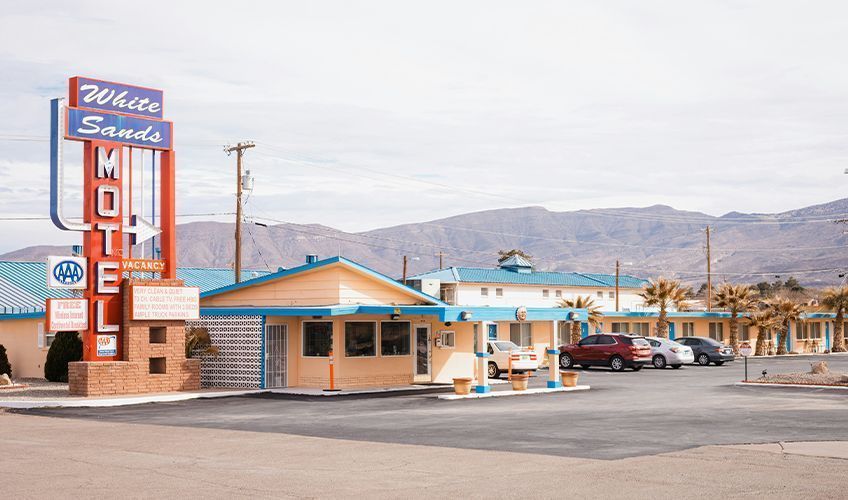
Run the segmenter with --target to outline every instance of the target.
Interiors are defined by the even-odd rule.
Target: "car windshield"
[[[505,351],[520,350],[520,347],[514,343],[509,341],[498,341],[493,344],[501,351]]]

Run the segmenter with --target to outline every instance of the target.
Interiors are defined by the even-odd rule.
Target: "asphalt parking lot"
[[[808,390],[737,387],[733,384],[743,378],[742,360],[719,367],[686,366],[678,370],[646,368],[639,372],[614,373],[600,367],[581,371],[580,383],[592,385],[591,391],[477,400],[444,401],[427,394],[384,398],[327,398],[323,400],[282,398],[266,395],[139,405],[133,407],[29,410],[31,414],[118,422],[238,430],[377,442],[519,452],[583,458],[612,459],[668,452],[715,444],[769,443],[784,441],[848,440],[848,391]],[[833,371],[848,372],[848,355],[827,356],[753,359],[748,363],[752,379],[765,368],[771,373],[809,370],[811,362],[825,358]],[[540,372],[533,384],[543,385],[547,372]]]

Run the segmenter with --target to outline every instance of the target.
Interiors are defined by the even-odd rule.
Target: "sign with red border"
[[[88,315],[88,300],[83,298],[77,299],[57,299],[47,299],[46,310],[47,326],[47,330],[51,332],[66,331],[83,331],[87,330],[89,326]]]

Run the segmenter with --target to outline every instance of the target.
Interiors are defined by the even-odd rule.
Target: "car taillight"
[[[720,347],[715,349],[715,352],[720,353],[722,352],[723,348]]]
[[[536,360],[537,357],[536,354],[531,354],[530,357],[531,360]]]
[[[673,347],[669,350],[672,350],[670,351],[676,353],[680,351],[680,349],[676,347]]]

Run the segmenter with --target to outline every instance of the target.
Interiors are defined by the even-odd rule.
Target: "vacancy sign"
[[[67,331],[83,331],[88,329],[88,299],[47,299],[46,315],[48,322],[48,331],[52,332]]]
[[[131,320],[184,320],[199,319],[199,287],[177,287],[136,285],[131,287]]]

